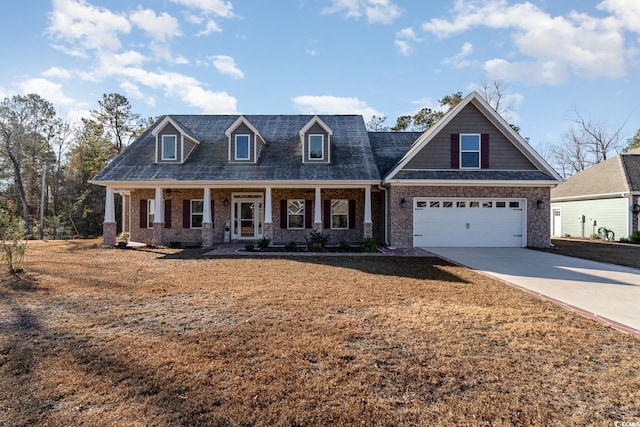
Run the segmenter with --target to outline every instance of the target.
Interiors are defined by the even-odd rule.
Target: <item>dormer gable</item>
[[[228,159],[230,162],[249,163],[256,163],[260,155],[261,150],[265,144],[265,140],[260,133],[251,123],[247,118],[241,115],[226,130],[225,134],[228,138]]]
[[[325,122],[315,115],[299,132],[302,149],[302,159],[303,163],[330,163],[331,144],[333,136],[333,131]]]
[[[198,144],[200,143],[193,133],[173,119],[169,116],[165,116],[151,132],[156,139],[155,154],[156,163],[183,163]]]

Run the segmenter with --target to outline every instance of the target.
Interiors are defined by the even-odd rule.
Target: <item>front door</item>
[[[562,221],[561,214],[561,210],[559,209],[553,209],[553,233],[552,233],[554,237],[560,237],[562,236],[561,225]]]
[[[253,240],[262,238],[263,229],[263,198],[262,194],[234,194],[233,198],[232,221],[233,225],[232,230],[232,239],[242,239]]]

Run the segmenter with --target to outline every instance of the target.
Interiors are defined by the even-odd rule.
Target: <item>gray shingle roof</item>
[[[411,146],[422,134],[422,132],[369,132],[369,138],[375,160],[381,177],[387,174],[398,161],[404,156]]]
[[[550,191],[552,199],[602,195],[626,192],[630,191],[640,191],[640,155],[622,154],[592,166],[578,173],[567,178],[565,182]]]
[[[331,150],[331,164],[303,164],[299,131],[315,116],[309,115],[247,115],[243,116],[260,132],[266,143],[256,164],[241,164],[228,162],[228,138],[224,132],[240,115],[170,115],[171,119],[182,126],[194,138],[200,142],[183,164],[155,164],[155,139],[151,133],[153,126],[143,134],[94,178],[93,182],[108,181],[241,181],[264,180],[302,181],[359,180],[379,180],[380,176],[376,166],[363,119],[358,115],[318,115],[334,132]]]

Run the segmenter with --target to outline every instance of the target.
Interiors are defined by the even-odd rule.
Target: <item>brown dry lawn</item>
[[[31,242],[27,257],[27,272],[16,278],[0,272],[0,425],[87,425],[110,426],[185,425],[263,426],[340,425],[612,425],[616,421],[640,422],[640,341],[472,271],[432,258],[343,257],[205,259],[198,250],[105,250],[88,241]]]
[[[640,269],[640,245],[621,244],[617,243],[609,243],[587,240],[559,239],[552,239],[554,247],[543,250],[553,253],[569,256],[583,258],[596,261],[609,263],[631,267]]]

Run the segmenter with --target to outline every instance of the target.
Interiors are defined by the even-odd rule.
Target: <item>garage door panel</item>
[[[413,240],[414,246],[451,247],[459,246],[476,247],[519,247],[524,246],[524,200],[492,199],[491,200],[435,199],[420,199],[414,201],[413,225],[414,235]]]

